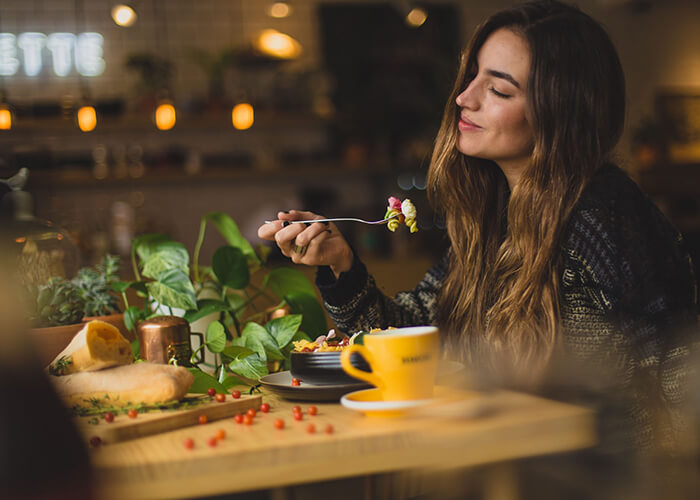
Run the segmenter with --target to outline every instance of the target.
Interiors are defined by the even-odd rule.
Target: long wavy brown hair
[[[559,296],[561,237],[570,213],[593,174],[604,163],[622,134],[625,110],[625,83],[620,61],[610,38],[598,23],[578,9],[555,1],[534,1],[496,13],[479,26],[462,57],[458,75],[447,105],[435,144],[428,175],[429,194],[433,204],[443,211],[451,244],[449,272],[438,299],[438,321],[451,354],[476,363],[509,368],[517,375],[541,373],[557,346],[560,338],[560,311]],[[459,109],[455,100],[478,72],[477,54],[488,37],[499,28],[507,28],[523,37],[532,53],[527,88],[527,118],[535,137],[530,162],[511,192],[500,168],[491,160],[466,156],[457,151]]]

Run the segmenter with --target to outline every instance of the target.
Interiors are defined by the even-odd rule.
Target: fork
[[[298,223],[303,223],[307,224],[319,222],[331,222],[346,221],[357,222],[372,225],[384,224],[393,219],[399,216],[396,215],[380,220],[374,221],[369,221],[357,218],[330,218],[322,219],[304,220],[286,221],[291,224]],[[267,220],[263,222],[267,224],[275,221]]]

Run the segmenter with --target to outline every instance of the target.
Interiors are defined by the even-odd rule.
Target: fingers
[[[331,234],[329,229],[323,228],[320,233],[316,234],[308,243],[301,245],[297,242],[301,236],[300,234],[292,248],[292,252],[290,256],[291,260],[296,264],[313,265],[322,265],[326,264],[323,256],[327,253],[323,250],[324,244]],[[306,231],[302,234],[306,237]]]
[[[312,240],[325,231],[329,228],[329,223],[308,223],[304,224],[295,224],[293,225],[304,227],[304,230],[295,236],[295,241],[297,245],[302,246],[308,245]]]

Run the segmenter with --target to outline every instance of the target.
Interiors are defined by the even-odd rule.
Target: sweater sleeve
[[[316,276],[316,284],[320,291],[327,311],[339,329],[347,333],[374,328],[401,327],[434,324],[436,315],[436,301],[439,289],[447,271],[448,260],[446,256],[436,265],[428,271],[418,285],[411,291],[400,292],[393,298],[388,297],[379,290],[374,279],[368,272],[364,264],[355,256],[350,270],[341,274],[337,280],[329,267],[319,267]]]
[[[681,237],[656,208],[634,189],[624,184],[615,195],[600,198],[617,201],[589,205],[578,211],[570,222],[565,250],[561,305],[565,345],[569,353],[598,375],[605,373],[614,390],[621,390],[629,401],[628,411],[638,426],[637,442],[649,445],[655,438],[666,441],[682,428],[691,351],[698,342],[697,309],[697,291],[689,256]]]

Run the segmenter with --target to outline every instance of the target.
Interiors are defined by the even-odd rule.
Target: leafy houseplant
[[[212,212],[203,216],[193,254],[191,270],[189,254],[184,245],[160,234],[151,234],[139,237],[132,242],[132,264],[136,281],[115,283],[115,290],[122,292],[125,303],[125,324],[132,331],[139,321],[158,315],[164,309],[172,314],[176,308],[184,311],[184,317],[190,324],[207,317],[212,318],[204,333],[204,342],[193,354],[193,360],[201,349],[207,349],[213,357],[214,363],[202,363],[189,369],[196,376],[191,392],[205,392],[210,386],[224,391],[235,385],[245,384],[254,386],[258,378],[278,369],[288,369],[293,340],[306,339],[327,333],[325,315],[316,298],[313,286],[300,271],[287,267],[271,268],[266,263],[267,250],[263,247],[254,248],[241,234],[233,219],[222,212]],[[208,224],[213,225],[228,243],[215,250],[210,266],[199,265],[199,257]],[[131,288],[144,298],[143,306],[129,305],[125,292]]]
[[[93,268],[87,267],[81,268],[76,276],[71,280],[59,277],[54,277],[36,290],[28,290],[34,305],[32,316],[32,323],[38,327],[57,326],[78,323],[85,317],[110,315],[119,312],[119,306],[117,298],[111,288],[112,284],[118,281],[119,262],[118,257],[106,255],[100,264]]]

